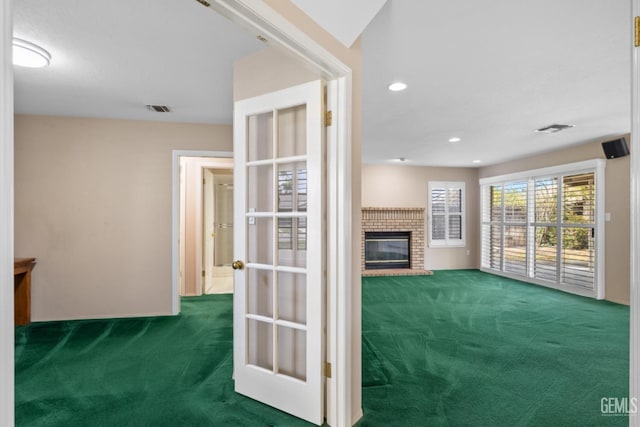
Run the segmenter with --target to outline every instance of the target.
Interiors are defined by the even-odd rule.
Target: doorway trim
[[[352,251],[353,221],[353,201],[351,172],[352,162],[352,116],[352,70],[339,59],[294,25],[261,1],[249,0],[212,0],[211,8],[253,33],[267,39],[270,45],[283,49],[318,71],[327,82],[327,106],[333,112],[334,124],[327,129],[327,270],[327,360],[332,366],[332,378],[327,378],[326,395],[326,422],[332,426],[352,426],[362,415],[362,407],[353,408],[352,396],[354,392],[361,393],[359,378],[360,361],[353,359],[353,345],[361,336],[352,337],[354,326],[360,323],[360,310],[353,310],[353,255]]]
[[[327,129],[327,184],[326,188],[327,206],[327,326],[326,359],[332,366],[332,378],[326,378],[326,422],[332,426],[352,426],[362,415],[361,407],[353,408],[352,395],[361,392],[361,385],[352,383],[355,371],[360,369],[360,365],[354,366],[354,358],[352,334],[360,331],[360,317],[351,316],[355,312],[360,313],[360,309],[355,309],[353,295],[353,258],[352,254],[353,198],[351,172],[352,156],[352,69],[301,30],[279,14],[262,1],[248,0],[212,0],[210,7],[252,33],[267,39],[270,45],[283,49],[319,72],[327,82],[327,107],[333,111],[334,124]],[[355,354],[359,361],[359,353]]]
[[[630,205],[631,209],[630,215],[631,235],[630,318],[630,346],[629,397],[635,408],[638,403],[637,399],[640,395],[640,225],[637,220],[640,210],[640,53],[632,41],[631,118],[631,165],[630,169],[631,183]],[[634,17],[640,16],[640,0],[632,0],[631,29],[635,28]],[[629,426],[640,427],[640,415],[629,413]]]
[[[233,153],[225,151],[201,151],[173,150],[172,153],[172,262],[171,266],[172,276],[172,286],[171,290],[172,294],[172,315],[177,315],[180,311],[179,285],[180,269],[180,249],[179,245],[180,227],[180,157],[187,157],[220,158],[233,158]]]

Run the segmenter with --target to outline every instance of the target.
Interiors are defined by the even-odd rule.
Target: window
[[[429,247],[438,247],[465,246],[465,186],[464,182],[429,182]]]
[[[594,160],[481,180],[481,266],[483,270],[500,273],[544,285],[598,298],[604,297],[603,281],[604,201],[602,191],[604,187],[604,160]]]

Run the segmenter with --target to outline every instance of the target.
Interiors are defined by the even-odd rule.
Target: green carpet
[[[470,270],[466,271],[439,271],[433,276],[363,278],[363,407],[365,415],[357,426],[492,426],[541,425],[556,426],[627,425],[628,417],[601,417],[600,408],[601,397],[625,397],[628,393],[628,307],[578,297]],[[170,317],[35,323],[29,326],[16,328],[16,426],[308,426],[309,424],[232,392],[232,306],[230,294],[182,299],[182,315]]]
[[[601,416],[601,397],[628,397],[629,310],[626,306],[580,297],[471,270],[459,271],[437,271],[433,276],[409,277],[376,277],[363,279],[363,403],[365,416],[358,426],[592,426],[629,425],[627,416]]]
[[[16,426],[113,427],[132,426],[305,426],[309,424],[233,392],[232,368],[232,295],[209,295],[182,299],[182,315],[167,317],[35,323],[27,327],[16,327]]]

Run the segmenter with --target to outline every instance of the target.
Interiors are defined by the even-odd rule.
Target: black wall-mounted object
[[[602,143],[603,150],[607,159],[613,159],[629,155],[629,151],[628,147],[624,138],[620,138],[618,139]]]

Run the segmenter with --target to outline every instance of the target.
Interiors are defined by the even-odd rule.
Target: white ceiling
[[[480,166],[630,132],[631,14],[629,0],[474,0],[389,0],[363,34],[363,161],[370,163],[385,163],[400,156],[409,159],[408,164],[449,166]],[[574,124],[574,128],[554,134],[535,134],[533,130],[553,123]],[[389,92],[385,86],[397,79],[408,83],[408,90],[400,93]],[[457,143],[449,143],[448,139],[455,136],[463,139]],[[479,165],[472,164],[472,160],[482,160]]]
[[[265,47],[262,43],[212,10],[194,1],[174,0],[124,0],[94,1],[60,0],[52,1],[14,0],[14,36],[31,41],[47,49],[52,55],[51,65],[43,69],[15,68],[15,109],[16,113],[203,123],[232,123],[232,65],[235,60]],[[148,104],[163,104],[172,108],[172,113],[151,113],[144,108]]]
[[[308,15],[317,23],[326,30],[347,47],[351,47],[356,40],[383,6],[387,0],[324,0],[320,2],[316,0],[290,0],[294,4]]]
[[[387,163],[404,156],[407,165],[480,166],[630,132],[630,0],[475,0],[389,0],[363,34],[363,160],[368,163]],[[15,35],[44,46],[53,56],[51,66],[44,69],[15,68],[15,104],[17,113],[208,123],[232,123],[232,61],[264,47],[255,38],[193,0],[113,0],[106,2],[67,0],[47,1],[15,0]],[[554,123],[575,124],[574,128],[555,134],[534,134],[532,130]],[[350,22],[366,21],[365,15],[341,21],[333,33],[342,38]],[[406,92],[390,93],[385,87],[397,78],[410,85]],[[147,104],[167,104],[174,112],[167,114],[150,113],[143,107]],[[457,143],[446,142],[455,135],[463,139]],[[341,16],[335,5],[331,13]]]

